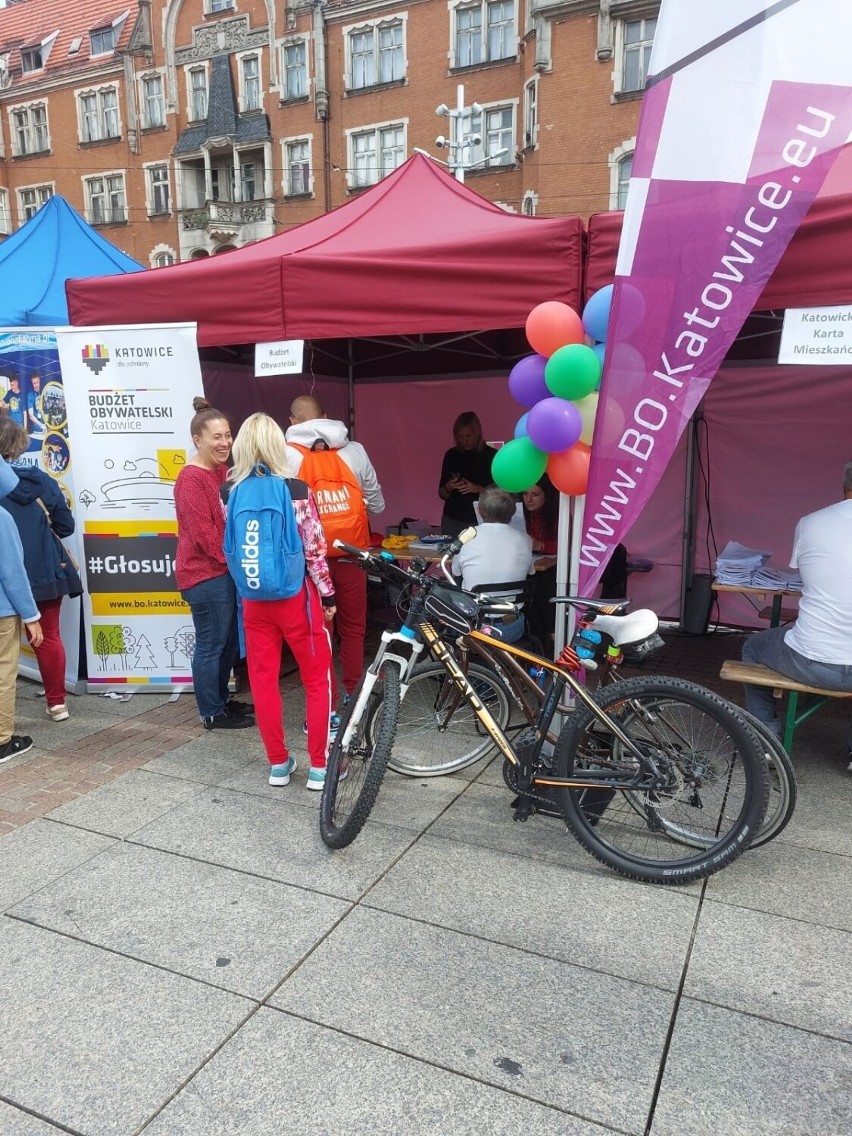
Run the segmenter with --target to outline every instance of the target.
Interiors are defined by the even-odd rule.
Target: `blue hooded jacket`
[[[25,574],[21,543],[13,521],[4,511],[0,510],[0,617],[19,616],[26,622],[33,622],[40,617]],[[18,478],[0,456],[0,500],[17,486]]]
[[[17,528],[23,548],[26,573],[36,601],[50,600],[67,595],[78,595],[82,592],[79,578],[69,561],[63,566],[64,556],[56,537],[63,538],[73,534],[75,527],[74,519],[59,488],[53,479],[35,466],[15,465],[13,469],[18,478],[18,484],[0,503],[11,516]],[[38,503],[37,498],[41,499],[50,514],[53,532],[44,511]]]

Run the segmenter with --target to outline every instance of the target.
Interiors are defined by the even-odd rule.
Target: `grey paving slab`
[[[852,778],[844,767],[830,766],[823,762],[804,762],[794,760],[798,786],[797,806],[790,822],[778,838],[778,842],[793,843],[809,848],[852,857],[852,848],[848,839],[849,818],[852,814]]]
[[[9,914],[256,999],[265,997],[349,908],[348,902],[147,848],[124,844],[105,853],[12,908]]]
[[[43,696],[36,694],[37,686],[32,682],[19,680],[16,707],[16,727],[19,731],[32,735],[39,750],[54,750],[73,743],[116,724],[116,722],[135,717],[166,703],[168,698],[162,695],[135,695],[126,703],[96,695],[67,696],[70,718],[64,722],[54,724],[45,715],[45,702]]]
[[[732,904],[845,930],[852,930],[852,871],[849,858],[779,842],[771,842],[763,847],[747,852],[729,867],[710,878],[707,889],[708,898]]]
[[[782,1025],[685,999],[680,1006],[650,1136],[833,1136],[848,1136],[852,1111],[852,1046]]]
[[[671,994],[421,923],[361,907],[355,909],[273,996],[272,1003],[317,1022],[390,1047],[601,1123],[640,1134],[644,1128],[674,1000]]]
[[[10,1100],[72,1130],[100,1136],[129,1136],[164,1103],[213,1050],[243,1021],[253,1006],[251,1001],[6,917],[0,918],[0,1000],[14,1007],[3,1030],[3,1094]]]
[[[111,846],[115,841],[104,836],[75,829],[40,819],[19,828],[0,839],[0,911],[5,909],[80,864]]]
[[[473,1132],[505,1136],[605,1136],[607,1130],[502,1091],[273,1010],[261,1009],[145,1130],[145,1136],[297,1136],[368,1133],[372,1136],[467,1136]]]
[[[204,791],[201,785],[181,779],[155,775],[140,769],[131,771],[52,811],[49,815],[51,819],[109,835],[124,837],[195,795]]]
[[[703,905],[685,988],[688,995],[852,1042],[852,934],[759,912],[708,902]]]
[[[217,785],[227,780],[262,755],[263,749],[255,728],[245,730],[200,732],[197,738],[146,763],[142,768],[146,771],[207,785]]]
[[[675,990],[680,982],[696,914],[697,899],[691,895],[637,885],[614,875],[598,878],[557,865],[532,863],[514,856],[426,835],[381,879],[365,900],[366,904],[616,975]]]
[[[14,1107],[0,1101],[0,1131],[5,1136],[54,1136],[62,1130]]]
[[[334,853],[321,842],[317,815],[314,810],[219,788],[209,790],[137,832],[133,841],[155,848],[175,852],[212,863],[306,887],[345,899],[356,899],[391,865],[415,837],[411,832],[373,822],[350,847]]]

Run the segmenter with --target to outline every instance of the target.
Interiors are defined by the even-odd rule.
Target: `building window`
[[[22,221],[29,221],[38,211],[55,193],[52,185],[42,185],[24,188],[19,190],[19,209]]]
[[[524,123],[524,148],[537,146],[538,136],[538,112],[537,107],[538,85],[537,80],[531,80],[525,88]]]
[[[347,37],[349,57],[349,89],[355,90],[367,88],[379,84],[401,81],[405,78],[405,66],[403,24],[401,19],[352,30]]]
[[[657,21],[655,17],[633,21],[626,21],[623,25],[623,44],[621,78],[621,91],[626,92],[640,91],[644,89],[647,77],[650,58]]]
[[[124,183],[124,175],[119,173],[84,179],[86,202],[89,223],[93,225],[126,222],[126,205]]]
[[[241,64],[242,72],[243,106],[244,111],[253,111],[261,108],[261,95],[260,62],[258,56],[247,56],[242,59]]]
[[[42,49],[41,44],[39,46],[21,49],[22,69],[23,73],[26,74],[43,69],[44,65]]]
[[[616,208],[620,210],[624,209],[626,205],[630,180],[632,172],[633,154],[629,153],[622,157],[617,164],[617,185]]]
[[[284,155],[285,159],[285,195],[290,197],[310,194],[310,141],[306,139],[299,139],[285,143]]]
[[[117,28],[111,25],[90,31],[90,55],[93,56],[110,53],[114,51],[117,43]]]
[[[514,0],[493,0],[490,2],[459,6],[454,9],[454,55],[453,66],[466,67],[516,56],[515,9]]]
[[[205,69],[197,68],[189,71],[190,83],[190,118],[194,121],[207,119],[208,107],[208,99],[207,76]]]
[[[164,164],[148,167],[149,215],[161,215],[170,213],[170,187],[168,166]]]
[[[538,195],[532,191],[526,191],[523,197],[521,207],[521,214],[527,216],[536,216]]]
[[[240,184],[241,200],[245,202],[257,200],[257,168],[255,162],[244,162],[240,164]]]
[[[307,96],[308,90],[306,55],[306,41],[295,41],[284,45],[283,52],[284,90],[284,99],[291,99],[303,98]]]
[[[211,186],[212,200],[220,202],[226,201],[231,202],[235,200],[235,175],[233,166],[212,166],[211,171]]]
[[[46,152],[50,146],[46,105],[41,104],[14,109],[11,114],[13,155],[21,156]]]
[[[176,262],[176,255],[170,248],[153,254],[151,258],[151,264],[152,268],[160,268],[172,265]]]
[[[120,129],[117,92],[116,88],[108,88],[95,92],[88,92],[79,96],[80,134],[81,142],[91,142],[120,137]]]
[[[235,4],[235,0],[207,0],[206,11],[209,13],[214,13],[228,11],[234,8]]]
[[[157,75],[144,78],[142,82],[142,106],[144,126],[148,128],[161,127],[165,125],[165,108],[162,76]]]
[[[353,132],[350,136],[349,181],[352,188],[360,188],[374,184],[400,166],[405,158],[405,124],[390,124],[363,131]]]
[[[503,106],[484,108],[482,113],[480,137],[482,142],[471,146],[471,165],[498,166],[514,163],[515,157],[514,134],[514,104]]]
[[[6,235],[10,232],[11,226],[11,220],[9,208],[9,198],[6,189],[0,189],[0,234]]]

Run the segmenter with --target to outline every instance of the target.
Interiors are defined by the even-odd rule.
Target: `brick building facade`
[[[53,191],[61,194],[116,245],[151,267],[232,249],[318,215],[375,182],[420,147],[463,173],[476,191],[516,212],[587,215],[620,205],[626,188],[642,90],[659,4],[635,0],[333,0],[310,5],[272,0],[134,0],[81,0],[65,6],[50,0],[7,0],[0,8],[0,231],[13,232]],[[455,112],[461,84],[463,114]]]

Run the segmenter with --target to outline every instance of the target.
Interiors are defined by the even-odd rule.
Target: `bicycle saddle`
[[[549,602],[559,604],[570,604],[580,607],[585,607],[594,611],[612,615],[623,614],[629,606],[630,602],[629,598],[613,599],[605,599],[568,595],[553,597]]]
[[[601,631],[611,636],[615,646],[625,646],[645,640],[657,631],[659,624],[658,616],[651,609],[640,609],[634,612],[622,615],[611,615],[601,614],[597,615],[591,625],[596,630]]]

